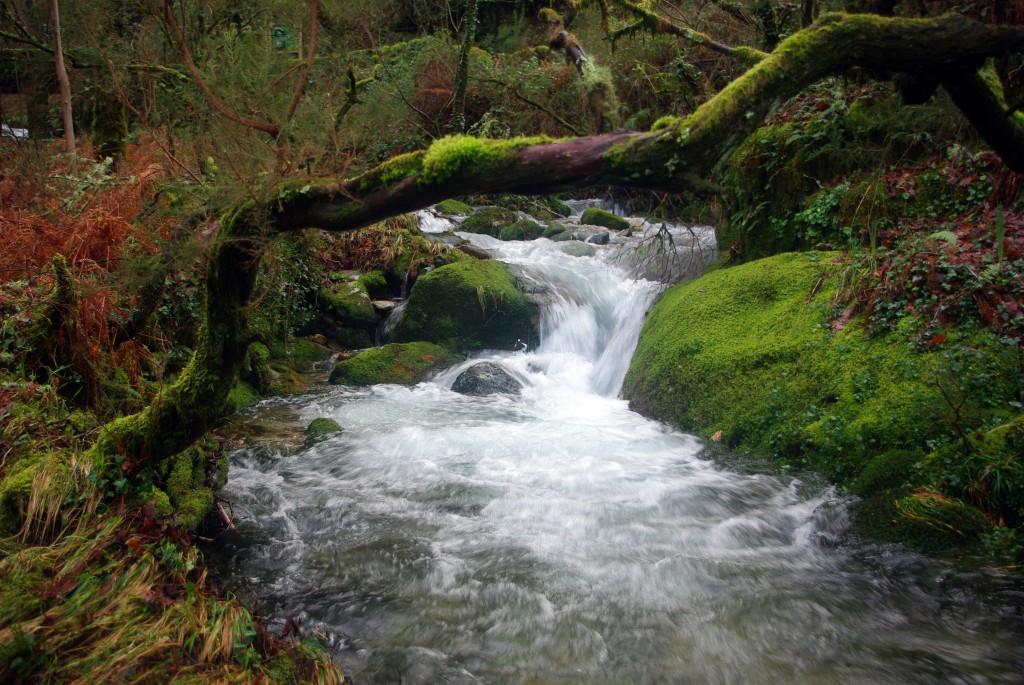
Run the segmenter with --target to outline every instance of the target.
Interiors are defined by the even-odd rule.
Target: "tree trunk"
[[[62,48],[59,13],[58,0],[50,0],[50,11],[54,40],[54,48],[56,67],[56,72],[59,84],[61,99],[61,108],[65,139],[65,146],[67,154],[73,156],[76,152],[75,138],[73,125],[70,86],[64,63],[64,56]]]
[[[395,215],[419,209],[451,196],[497,192],[548,194],[561,188],[603,184],[672,191],[709,189],[707,180],[740,142],[762,124],[766,116],[804,88],[827,76],[858,66],[884,73],[941,74],[955,101],[1012,168],[1024,173],[1023,116],[1006,117],[1000,99],[976,72],[987,58],[1024,50],[1024,27],[988,26],[952,15],[934,19],[889,19],[868,15],[827,15],[780,44],[778,48],[687,118],[671,120],[657,130],[586,137],[560,142],[542,138],[487,140],[458,136],[437,140],[428,150],[401,155],[356,178],[323,185],[291,183],[244,202],[221,219],[211,253],[206,282],[206,313],[194,357],[179,379],[141,413],[114,421],[103,428],[95,449],[100,457],[120,451],[136,465],[168,456],[182,450],[220,418],[250,341],[246,315],[263,246],[273,233],[314,227],[332,231],[354,230]]]
[[[460,50],[459,59],[454,85],[453,102],[453,111],[450,129],[455,133],[465,133],[466,125],[464,112],[465,108],[465,98],[469,76],[469,53],[475,38],[475,33],[477,21],[479,0],[469,0],[465,18],[466,25],[464,29],[464,36]]]

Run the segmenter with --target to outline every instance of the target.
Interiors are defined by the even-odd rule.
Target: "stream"
[[[332,649],[334,660],[358,683],[1024,683],[1024,593],[1019,579],[992,571],[966,571],[895,546],[872,544],[849,535],[848,499],[814,476],[755,471],[711,455],[703,442],[632,412],[618,395],[644,316],[664,285],[644,278],[666,254],[571,242],[506,242],[466,235],[546,292],[538,349],[476,355],[503,364],[526,387],[516,396],[465,397],[449,390],[465,363],[413,388],[386,385],[363,389],[321,385],[306,395],[265,400],[244,418],[263,437],[232,453],[227,497],[233,501],[239,529],[222,537],[208,556],[231,590],[254,598],[259,614],[278,620],[293,618]],[[669,227],[676,253],[655,270],[689,274],[713,242],[711,228]],[[313,445],[302,443],[301,430],[317,416],[335,418],[345,430]],[[422,226],[435,231],[449,227],[435,217]]]

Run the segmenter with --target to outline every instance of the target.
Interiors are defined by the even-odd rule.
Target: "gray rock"
[[[466,395],[475,396],[481,396],[493,394],[516,394],[521,390],[522,384],[508,373],[501,365],[490,362],[481,362],[467,369],[459,375],[452,387],[453,391]]]
[[[466,254],[478,259],[483,260],[490,259],[491,257],[490,253],[486,250],[470,243],[459,245],[458,249]]]

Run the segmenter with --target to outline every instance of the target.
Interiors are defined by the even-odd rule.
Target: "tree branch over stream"
[[[803,89],[827,76],[861,66],[871,73],[937,74],[959,106],[1011,168],[1024,173],[1024,124],[1020,115],[1008,116],[1000,95],[978,73],[988,58],[1024,50],[1024,27],[989,26],[954,16],[931,19],[890,19],[869,15],[825,15],[808,28],[795,34],[687,118],[662,120],[655,131],[594,136],[558,141],[536,138],[484,140],[460,136],[437,140],[429,149],[397,157],[354,179],[297,183],[266,189],[260,197],[242,202],[221,216],[213,240],[206,280],[207,303],[205,317],[192,361],[178,379],[141,413],[105,425],[95,448],[98,455],[125,453],[134,467],[177,453],[215,424],[221,416],[251,339],[246,312],[253,290],[262,250],[275,233],[313,227],[333,231],[354,230],[395,215],[419,209],[451,196],[497,192],[548,194],[557,189],[602,184],[667,191],[704,190],[712,173],[748,135],[762,125],[765,117]]]

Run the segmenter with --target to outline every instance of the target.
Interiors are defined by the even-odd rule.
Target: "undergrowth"
[[[87,466],[73,461],[62,467],[54,461],[33,478],[25,522],[16,536],[0,541],[0,679],[5,682],[154,683],[342,682],[341,673],[326,660],[319,649],[296,639],[288,641],[273,635],[236,600],[216,592],[188,535],[154,513],[152,504],[142,507],[102,500],[89,485]]]

